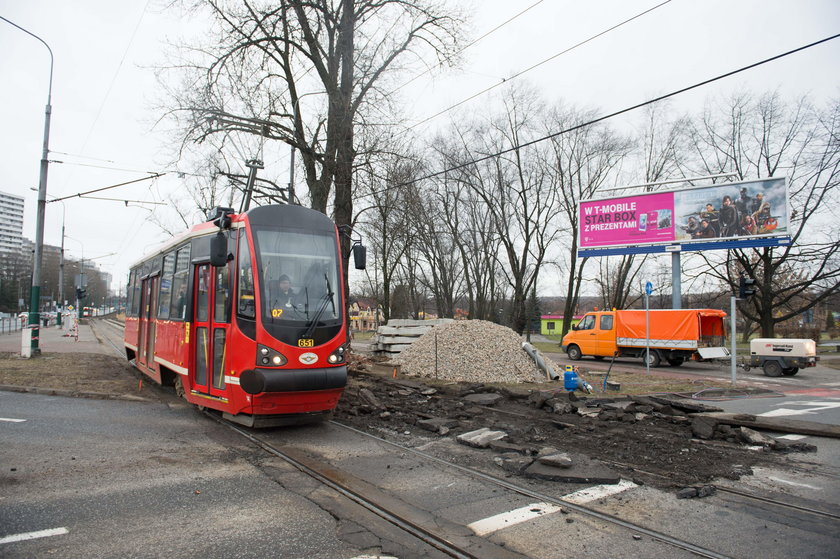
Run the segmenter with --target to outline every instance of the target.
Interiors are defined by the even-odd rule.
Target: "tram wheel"
[[[183,383],[182,376],[178,374],[174,382],[175,395],[181,398],[185,398],[185,391]]]

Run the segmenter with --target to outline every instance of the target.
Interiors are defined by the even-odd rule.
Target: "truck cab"
[[[603,311],[601,312],[591,312],[584,315],[577,325],[572,326],[572,330],[565,335],[562,341],[562,351],[566,352],[572,360],[576,360],[585,355],[593,356],[597,358],[612,357],[617,350],[615,328],[615,311]]]

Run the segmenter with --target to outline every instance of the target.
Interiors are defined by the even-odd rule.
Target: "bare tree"
[[[378,161],[383,166],[377,169],[371,168],[359,171],[362,177],[360,181],[368,191],[367,199],[372,201],[371,205],[361,211],[359,217],[361,230],[365,233],[373,261],[368,270],[368,278],[373,274],[372,284],[381,288],[379,300],[383,311],[383,317],[386,322],[391,318],[393,291],[398,280],[401,263],[406,253],[412,248],[413,218],[406,200],[412,187],[408,186],[415,177],[419,168],[409,160],[399,157],[392,157],[384,161]]]
[[[745,94],[735,95],[717,108],[709,105],[693,126],[692,135],[696,161],[706,173],[736,172],[741,179],[787,176],[789,189],[791,214],[790,218],[791,242],[788,246],[729,251],[723,259],[713,254],[702,253],[710,275],[737,292],[740,272],[757,281],[758,294],[741,304],[741,312],[750,320],[759,324],[763,336],[772,337],[775,325],[799,315],[840,291],[840,226],[831,211],[837,206],[840,180],[840,102],[833,100],[826,109],[816,108],[806,97],[789,104],[776,93],[770,93],[755,99]]]
[[[439,165],[443,168],[459,168],[453,171],[439,174],[434,182],[435,191],[432,195],[432,211],[437,212],[448,235],[454,243],[452,256],[458,255],[463,276],[463,290],[467,300],[467,315],[472,319],[498,320],[498,302],[504,298],[503,282],[499,260],[500,246],[499,237],[491,226],[490,210],[479,195],[469,186],[471,174],[470,165],[472,157],[469,150],[470,139],[473,135],[469,130],[475,123],[459,123],[458,129],[452,129],[445,135],[439,136],[433,143],[433,147],[440,160]],[[456,291],[456,287],[452,285],[451,290]],[[449,277],[455,277],[454,271]]]
[[[557,107],[547,121],[551,130],[570,130],[569,132],[552,137],[550,144],[552,161],[551,170],[557,190],[561,193],[558,204],[567,225],[563,231],[567,237],[566,265],[565,270],[567,279],[562,336],[566,334],[571,324],[583,280],[583,269],[587,259],[577,261],[578,244],[577,233],[579,225],[578,206],[580,202],[593,197],[606,182],[630,149],[631,143],[604,125],[580,126],[592,119],[594,112],[562,107]]]
[[[557,203],[558,194],[545,159],[540,153],[540,146],[522,147],[538,130],[537,124],[542,118],[542,104],[533,92],[513,89],[503,99],[505,112],[489,121],[484,129],[478,131],[472,151],[474,161],[483,156],[489,156],[479,164],[468,167],[470,174],[465,177],[466,183],[482,201],[490,219],[490,225],[498,238],[502,254],[499,259],[505,262],[502,269],[511,292],[511,327],[518,332],[523,332],[527,321],[527,297],[536,281],[548,249],[558,233],[553,223],[559,211]]]

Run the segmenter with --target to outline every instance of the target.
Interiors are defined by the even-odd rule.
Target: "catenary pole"
[[[22,353],[27,357],[40,354],[39,335],[41,271],[43,255],[43,245],[47,184],[50,122],[51,114],[51,95],[53,76],[54,57],[51,49],[45,41],[36,35],[4,17],[0,16],[3,20],[41,42],[48,50],[50,58],[50,66],[48,95],[45,112],[42,155],[40,163],[40,170],[36,222],[35,252],[34,257],[28,321],[30,328],[25,331],[24,335],[30,334],[29,352],[24,347]]]

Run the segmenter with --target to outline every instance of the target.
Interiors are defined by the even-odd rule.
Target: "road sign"
[[[645,285],[645,291],[647,295],[651,295],[653,291],[653,287],[652,282],[648,281]]]

